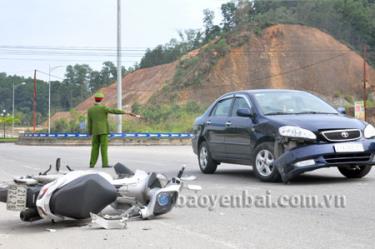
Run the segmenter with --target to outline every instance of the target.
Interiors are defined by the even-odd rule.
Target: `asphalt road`
[[[263,183],[254,178],[251,168],[245,166],[221,165],[215,175],[204,175],[199,172],[196,158],[190,147],[161,146],[159,147],[144,146],[140,147],[110,147],[110,163],[119,161],[134,169],[163,172],[170,176],[175,175],[182,164],[187,164],[187,174],[199,177],[194,184],[199,184],[204,188],[197,196],[239,196],[245,191],[252,196],[266,196],[274,201],[283,196],[315,196],[322,200],[325,195],[345,197],[345,207],[336,207],[329,205],[325,207],[311,208],[295,205],[279,207],[231,207],[223,206],[179,207],[166,215],[154,220],[129,222],[127,230],[110,230],[94,229],[77,222],[65,222],[54,224],[43,221],[24,223],[18,219],[18,213],[7,211],[4,204],[0,204],[0,248],[36,248],[40,249],[71,248],[164,248],[286,248],[291,249],[296,248],[375,248],[375,169],[365,178],[358,180],[347,180],[334,168],[324,169],[306,174],[296,178],[290,185]],[[18,146],[10,144],[0,144],[0,181],[8,181],[15,175],[34,174],[43,170],[58,157],[63,158],[63,164],[67,164],[76,169],[88,168],[89,147],[38,147]],[[189,192],[184,192],[185,197],[195,195]],[[50,232],[46,229],[55,229],[55,232]]]

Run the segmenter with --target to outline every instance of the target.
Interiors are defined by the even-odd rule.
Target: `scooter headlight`
[[[158,204],[162,207],[169,205],[171,201],[171,198],[169,194],[170,193],[162,192],[158,194],[157,199]]]
[[[279,133],[281,136],[294,138],[298,138],[314,140],[317,138],[315,134],[309,130],[305,129],[295,126],[283,126],[279,128]]]
[[[364,130],[364,137],[367,138],[374,138],[375,136],[375,128],[370,124],[368,124]]]

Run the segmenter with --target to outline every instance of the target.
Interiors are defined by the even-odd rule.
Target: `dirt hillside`
[[[141,104],[147,103],[154,93],[161,89],[164,85],[164,84],[172,79],[174,74],[177,62],[156,66],[151,68],[141,69],[127,75],[122,79],[123,99],[124,109],[130,112],[131,105],[137,102]],[[116,84],[113,84],[100,90],[105,96],[103,104],[110,107],[116,107]],[[85,113],[89,107],[93,105],[94,99],[93,97],[89,97],[75,108],[80,113]],[[71,116],[69,112],[57,112],[52,117],[52,122],[61,119],[67,119]]]
[[[244,89],[267,88],[284,88],[308,90],[329,97],[340,95],[345,96],[360,96],[362,91],[363,61],[362,57],[345,45],[335,39],[330,35],[317,29],[300,25],[275,25],[265,29],[261,35],[252,35],[248,41],[239,47],[231,48],[229,52],[218,61],[204,78],[201,84],[188,87],[177,92],[180,102],[186,102],[191,100],[203,103],[208,103],[226,92]],[[172,84],[178,61],[172,63],[138,70],[124,77],[122,82],[124,107],[128,109],[134,103],[146,104],[154,94],[155,100],[161,102],[166,100],[157,98],[164,85]],[[114,84],[101,90],[106,96],[104,103],[109,106],[115,106],[116,100],[116,85]],[[92,104],[94,98],[91,97],[76,107],[77,111],[84,113]],[[374,85],[375,72],[373,68],[369,67],[369,84]],[[62,117],[66,118],[66,114],[58,113],[53,118],[54,120]],[[190,53],[187,57],[198,56],[200,50]],[[164,96],[172,93],[166,92]]]
[[[206,78],[202,85],[187,89],[180,94],[184,100],[195,100],[201,102],[211,101],[225,92],[243,89],[270,88],[283,88],[308,90],[328,97],[337,95],[350,96],[358,96],[362,93],[363,63],[362,57],[345,45],[335,39],[330,35],[314,28],[298,25],[276,25],[266,29],[261,36],[252,36],[249,42],[238,48],[231,49],[229,53],[217,63]],[[369,84],[374,85],[375,70],[368,66],[369,76]]]
[[[129,74],[123,78],[122,82],[123,94],[123,102],[127,105],[131,105],[136,102],[142,104],[146,104],[150,98],[154,93],[162,88],[166,82],[170,81],[174,74],[177,62],[173,63],[157,66],[151,68],[141,69]],[[108,87],[101,89],[105,96],[103,104],[110,106],[116,106],[116,84],[113,84]],[[85,111],[91,106],[93,102],[93,97],[87,99],[76,107],[77,111]]]

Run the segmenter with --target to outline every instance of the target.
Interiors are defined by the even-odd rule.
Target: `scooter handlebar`
[[[177,178],[181,178],[184,172],[185,168],[184,165],[179,172],[178,171]]]

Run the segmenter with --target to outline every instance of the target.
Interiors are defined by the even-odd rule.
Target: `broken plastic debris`
[[[90,215],[92,219],[92,223],[102,228],[107,229],[126,229],[127,225],[127,218],[110,219],[110,216],[106,215],[105,217],[102,217],[98,215],[91,213],[90,214]]]

